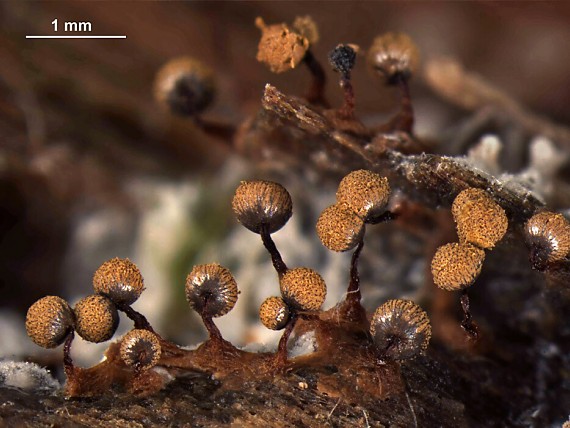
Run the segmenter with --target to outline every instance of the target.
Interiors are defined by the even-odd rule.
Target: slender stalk
[[[335,308],[339,319],[361,325],[366,324],[366,312],[361,303],[360,278],[358,270],[358,262],[364,243],[363,237],[356,247],[351,259],[350,272],[350,279],[345,299],[337,304]]]
[[[281,256],[269,232],[268,225],[262,223],[260,234],[264,245],[270,254],[272,261],[274,267],[278,274],[280,279],[285,274],[288,269]]]
[[[362,324],[366,324],[366,312],[361,303],[360,279],[358,269],[358,260],[364,244],[363,238],[358,244],[351,258],[350,277],[350,281],[347,290],[347,294],[345,299],[337,305],[339,317],[347,321]]]
[[[198,116],[195,116],[194,120],[197,126],[210,136],[218,139],[229,145],[230,145],[233,140],[236,130],[235,126],[229,124],[212,122],[212,121],[205,120]]]
[[[209,343],[217,348],[221,350],[228,351],[235,351],[236,348],[229,342],[223,339],[222,335],[220,331],[214,322],[213,317],[209,314],[213,312],[207,308],[212,303],[214,303],[212,299],[212,295],[208,293],[203,298],[203,304],[202,308],[199,312],[203,322],[208,332],[209,336]]]
[[[366,219],[366,223],[369,224],[377,224],[394,220],[398,217],[398,213],[393,212],[389,211],[386,211],[379,215],[379,216],[368,219]]]
[[[355,103],[355,98],[353,86],[350,79],[350,74],[347,74],[342,77],[340,81],[340,85],[344,92],[344,104],[339,110],[340,116],[346,119],[354,119]]]
[[[74,332],[75,331],[71,330],[66,339],[64,343],[63,354],[63,359],[64,371],[68,379],[73,375],[75,367],[71,355],[71,346],[74,339]]]
[[[468,295],[467,290],[463,290],[460,300],[464,316],[461,325],[468,335],[471,340],[477,340],[479,335],[479,331],[477,326],[474,322],[470,310],[470,303]]]
[[[347,290],[347,300],[355,300],[360,302],[361,298],[361,292],[359,287],[360,283],[360,279],[358,269],[358,260],[364,244],[364,240],[362,238],[356,248],[353,254],[351,259],[350,272],[350,279],[349,286]]]
[[[134,323],[135,328],[140,329],[144,329],[149,331],[154,332],[154,330],[144,315],[134,310],[130,305],[126,304],[117,304],[117,308],[126,314],[128,318],[132,320]]]
[[[276,356],[276,360],[278,365],[283,366],[287,363],[287,346],[288,340],[293,330],[298,318],[297,314],[293,312],[281,338],[279,342]]]
[[[306,98],[311,104],[316,104],[328,108],[329,104],[325,98],[324,93],[326,82],[326,76],[323,68],[319,62],[312,53],[310,49],[306,53],[303,61],[309,69],[312,77],[311,85],[307,93]]]
[[[204,324],[209,334],[211,340],[220,341],[218,342],[223,342],[225,341],[222,336],[221,333],[213,321],[212,317],[207,315],[203,312],[201,315]]]
[[[401,94],[401,102],[400,111],[397,116],[396,129],[412,134],[414,122],[414,114],[409,85],[408,80],[402,76],[397,79]]]

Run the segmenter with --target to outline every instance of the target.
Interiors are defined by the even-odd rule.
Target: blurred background
[[[253,21],[259,15],[269,24],[292,21],[296,16],[311,15],[320,28],[320,41],[311,49],[328,71],[327,95],[334,106],[342,103],[335,75],[326,67],[326,54],[339,43],[355,43],[365,51],[375,36],[388,31],[405,31],[417,42],[424,62],[441,55],[452,57],[532,111],[562,124],[570,124],[570,56],[567,52],[570,39],[570,4],[562,2],[333,2],[32,2],[0,1],[0,304],[0,358],[31,358],[48,363],[62,352],[45,353],[25,337],[24,320],[26,310],[35,300],[48,294],[60,295],[72,303],[91,292],[91,277],[99,265],[111,257],[128,257],[140,266],[147,289],[134,307],[146,315],[159,333],[180,343],[191,345],[206,337],[197,316],[189,311],[183,295],[184,279],[194,264],[218,261],[232,269],[242,292],[235,310],[217,322],[226,338],[240,345],[256,342],[274,343],[276,337],[257,325],[257,308],[265,297],[278,293],[276,277],[258,236],[238,226],[230,211],[231,195],[241,179],[260,177],[279,179],[291,192],[295,206],[293,220],[274,237],[288,264],[319,268],[329,285],[328,308],[338,301],[347,282],[349,254],[331,254],[320,245],[312,231],[320,211],[334,200],[335,183],[328,184],[309,176],[292,176],[237,152],[229,142],[206,135],[190,121],[172,116],[156,106],[151,93],[155,72],[167,61],[182,54],[198,58],[216,71],[218,94],[214,104],[203,117],[236,126],[258,111],[264,85],[269,82],[287,94],[303,95],[311,77],[303,68],[276,76],[255,59],[260,34]],[[419,240],[406,232],[370,246],[369,263],[363,266],[365,305],[370,308],[392,295],[415,297],[425,281],[426,259]],[[417,135],[435,140],[470,118],[471,113],[447,102],[418,77],[411,84],[417,116]],[[358,116],[366,123],[380,123],[397,109],[398,94],[370,77],[360,56],[353,74]],[[127,40],[26,40],[25,35],[53,34],[52,20],[92,22],[92,35],[127,35]],[[99,359],[106,344],[74,345],[74,355],[80,364],[91,364]],[[394,248],[406,250],[396,266],[391,259]],[[509,163],[511,169],[522,168],[527,151],[519,161]],[[122,319],[121,332],[130,329],[130,321]]]

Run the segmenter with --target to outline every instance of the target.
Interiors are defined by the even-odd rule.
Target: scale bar
[[[125,35],[106,35],[94,36],[72,35],[61,36],[41,35],[27,35],[25,39],[125,39],[128,37]]]

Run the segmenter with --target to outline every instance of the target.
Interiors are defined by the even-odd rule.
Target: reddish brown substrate
[[[347,397],[357,400],[356,394],[366,393],[370,396],[385,399],[393,393],[401,393],[404,385],[400,375],[399,365],[392,363],[386,364],[378,360],[368,334],[368,324],[364,310],[359,310],[351,301],[346,301],[317,316],[301,316],[295,327],[294,334],[298,336],[313,330],[316,341],[316,350],[311,354],[290,358],[285,362],[272,353],[256,353],[239,350],[225,340],[208,340],[194,350],[186,350],[161,338],[162,354],[157,367],[165,370],[150,370],[137,374],[123,363],[119,355],[120,342],[111,344],[105,353],[106,359],[98,365],[86,369],[75,367],[70,371],[65,391],[68,397],[103,395],[112,389],[129,391],[139,395],[148,395],[159,391],[167,384],[169,376],[176,378],[187,372],[207,373],[219,381],[223,389],[234,389],[247,382],[269,381],[276,377],[287,378],[290,373],[306,368],[316,370],[318,389],[330,396]]]

